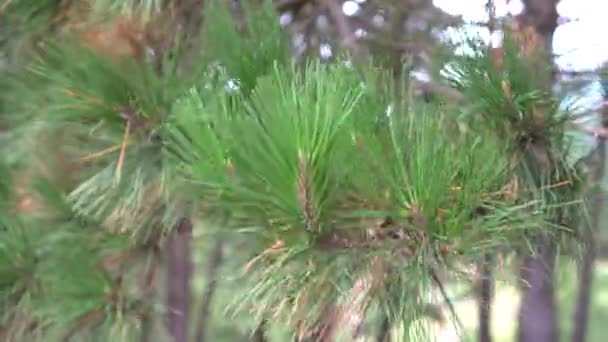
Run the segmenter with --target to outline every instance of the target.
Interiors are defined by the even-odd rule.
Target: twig
[[[122,143],[102,150],[82,157],[81,156],[80,161],[87,161],[101,157],[104,155],[114,152],[122,148],[124,142]],[[127,141],[127,145],[131,144],[129,143],[131,142]]]
[[[65,93],[69,96],[81,99],[98,105],[104,107],[104,108],[113,110],[114,109],[102,100],[94,97],[75,92],[75,91],[68,89],[62,89],[64,93]]]
[[[438,288],[440,293],[444,300],[446,305],[447,305],[453,320],[456,323],[459,335],[462,335],[464,331],[464,326],[459,317],[457,313],[454,305],[452,302],[436,272],[431,269],[430,272],[431,278]]]

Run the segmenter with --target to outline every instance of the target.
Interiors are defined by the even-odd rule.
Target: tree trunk
[[[168,329],[170,334],[175,342],[188,342],[188,325],[190,314],[191,293],[190,292],[192,263],[191,252],[192,223],[188,218],[183,218],[176,228],[170,235],[167,242],[167,248],[166,253],[167,257],[168,321]]]
[[[550,237],[543,236],[538,238],[535,244],[536,249],[534,254],[525,258],[524,263],[522,268],[523,296],[519,314],[519,327],[518,340],[521,342],[553,342],[558,341],[558,328],[555,315],[556,307],[554,297],[554,272],[556,257],[556,252],[555,245]]]
[[[522,266],[521,275],[523,295],[519,315],[519,322],[518,341],[523,342],[553,342],[558,341],[558,327],[556,319],[556,308],[554,294],[554,278],[556,258],[556,243],[547,235],[537,236],[533,244],[533,253],[525,258]],[[551,64],[553,34],[557,26],[557,20],[559,16],[557,10],[557,0],[524,0],[525,9],[523,13],[518,19],[524,26],[532,26],[544,44],[543,48],[546,56],[546,62]],[[539,159],[535,166],[539,168],[536,172],[541,172],[548,165]],[[537,151],[548,156],[548,146],[537,146]],[[545,89],[551,89],[554,84],[547,84]]]

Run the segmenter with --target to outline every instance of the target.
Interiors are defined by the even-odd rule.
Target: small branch
[[[437,274],[434,270],[431,270],[430,273],[432,281],[435,283],[440,292],[440,293],[444,300],[446,305],[447,305],[453,320],[456,324],[458,335],[462,335],[464,331],[464,326],[459,317],[456,311],[455,307],[445,289],[442,282]]]
[[[124,140],[121,144],[113,146],[91,154],[84,156],[79,159],[82,162],[90,161],[90,160],[98,158],[110,153],[120,150],[123,148]],[[128,140],[126,144],[128,146],[129,142]]]

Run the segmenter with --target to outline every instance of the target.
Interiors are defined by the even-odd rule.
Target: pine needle
[[[122,170],[124,162],[129,135],[130,134],[131,122],[132,121],[128,120],[126,122],[125,132],[123,140],[120,149],[120,153],[116,168],[116,183],[120,182]]]
[[[245,264],[244,268],[246,272],[247,271],[258,261],[262,258],[267,255],[276,254],[280,252],[285,250],[283,241],[279,240],[276,240],[274,244],[269,248],[265,250],[259,255],[253,258]]]
[[[123,148],[123,144],[124,146],[125,144],[124,140],[122,143],[102,150],[82,157],[81,156],[80,161],[84,161],[83,162],[98,158]],[[127,140],[126,145],[128,145],[131,143]]]
[[[72,90],[68,89],[63,89],[63,90],[67,95],[97,104],[101,106],[106,108],[111,109],[109,105],[104,102],[103,100],[93,97],[78,93]]]

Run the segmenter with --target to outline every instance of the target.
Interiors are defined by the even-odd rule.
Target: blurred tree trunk
[[[167,268],[167,284],[168,294],[167,299],[168,309],[168,329],[170,334],[175,342],[187,342],[188,340],[191,294],[190,290],[192,269],[191,246],[192,222],[188,219],[184,218],[171,233],[166,244]]]
[[[523,286],[523,295],[519,313],[519,324],[518,341],[523,342],[553,342],[558,341],[558,327],[556,317],[556,308],[554,290],[554,277],[556,258],[556,245],[550,236],[537,236],[533,244],[532,254],[526,257],[523,262],[521,275]],[[553,34],[557,26],[558,13],[556,8],[558,0],[524,0],[525,10],[517,19],[521,25],[533,27],[542,41],[547,63],[552,63],[551,57]],[[545,89],[551,89],[553,84],[547,84]],[[543,167],[543,163],[539,160],[538,167]],[[547,147],[537,146],[545,151]]]
[[[521,304],[519,315],[519,329],[518,340],[521,342],[553,342],[558,341],[558,329],[556,319],[556,308],[554,296],[554,273],[556,254],[554,242],[550,241],[549,237],[543,236],[537,238],[534,244],[534,255],[526,257],[522,269],[522,280],[524,284],[524,293]]]

